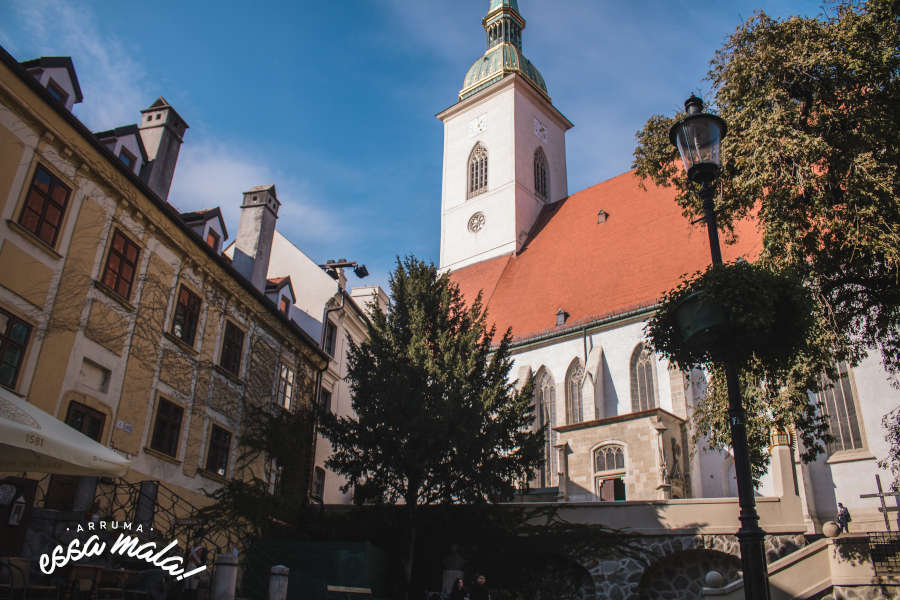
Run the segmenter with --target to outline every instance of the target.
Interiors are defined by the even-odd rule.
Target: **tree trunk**
[[[408,493],[406,498],[408,521],[408,541],[407,556],[404,565],[404,573],[405,583],[404,596],[405,600],[409,600],[411,591],[417,529],[416,517],[417,495],[414,491]]]

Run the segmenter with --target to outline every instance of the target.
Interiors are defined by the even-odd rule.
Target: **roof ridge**
[[[541,231],[550,221],[552,217],[564,204],[571,196],[567,196],[552,203],[546,204],[542,208],[530,230],[521,248],[516,254],[524,252]]]
[[[499,275],[496,279],[492,287],[490,295],[484,305],[486,313],[491,300],[499,286],[500,281],[502,280],[504,275],[509,267],[511,260],[515,255],[512,253],[506,256],[507,259],[502,270]]]

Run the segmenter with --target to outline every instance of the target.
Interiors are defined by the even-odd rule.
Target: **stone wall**
[[[735,579],[740,567],[740,551],[737,537],[730,535],[683,535],[679,536],[650,536],[639,539],[644,549],[628,557],[617,559],[584,559],[579,561],[592,575],[593,598],[615,600],[638,598],[642,600],[671,599],[700,599],[703,579],[709,570],[716,570],[722,573],[727,581]],[[771,562],[803,546],[806,542],[803,535],[783,535],[766,537],[767,560]],[[581,596],[587,597],[584,589]]]
[[[568,501],[591,501],[596,499],[596,478],[623,477],[627,500],[653,500],[671,497],[673,487],[680,498],[685,492],[684,470],[685,466],[683,420],[662,410],[653,410],[559,427],[559,443],[566,443],[568,483],[566,491]],[[599,474],[595,472],[594,451],[604,444],[618,444],[624,447],[625,471]],[[677,447],[678,457],[672,454]],[[674,480],[671,476],[677,474]]]
[[[821,600],[892,600],[900,597],[900,585],[892,585],[876,586],[871,585],[867,586],[834,586],[829,594],[824,595]]]

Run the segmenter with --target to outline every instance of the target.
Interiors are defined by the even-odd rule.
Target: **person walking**
[[[203,544],[204,531],[202,529],[197,531],[193,538],[193,542],[190,546],[185,563],[185,572],[189,571],[206,564],[207,558],[207,551]],[[189,578],[184,582],[182,598],[186,600],[197,600],[199,596],[200,582],[201,578],[199,574]]]
[[[448,600],[468,600],[469,598],[468,592],[464,586],[464,582],[462,578],[457,578],[454,583],[449,595]]]
[[[478,574],[474,584],[470,592],[470,600],[490,600],[490,595],[486,583],[486,577],[482,574]]]
[[[852,520],[848,509],[840,502],[838,502],[838,511],[836,521],[839,527],[839,533],[849,533],[848,524]]]

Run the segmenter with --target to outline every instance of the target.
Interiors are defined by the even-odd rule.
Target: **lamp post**
[[[740,393],[738,374],[734,360],[728,359],[724,364],[728,391],[729,415],[740,509],[740,530],[736,533],[740,543],[745,597],[749,600],[766,600],[770,599],[764,543],[765,532],[759,527],[759,518],[755,507],[746,432],[746,421]],[[693,95],[684,103],[687,115],[673,126],[669,133],[670,139],[680,152],[689,180],[700,185],[699,195],[703,203],[704,219],[707,225],[711,256],[714,266],[722,263],[714,203],[715,190],[714,183],[720,172],[720,143],[726,132],[726,122],[717,116],[704,113],[702,100]]]

